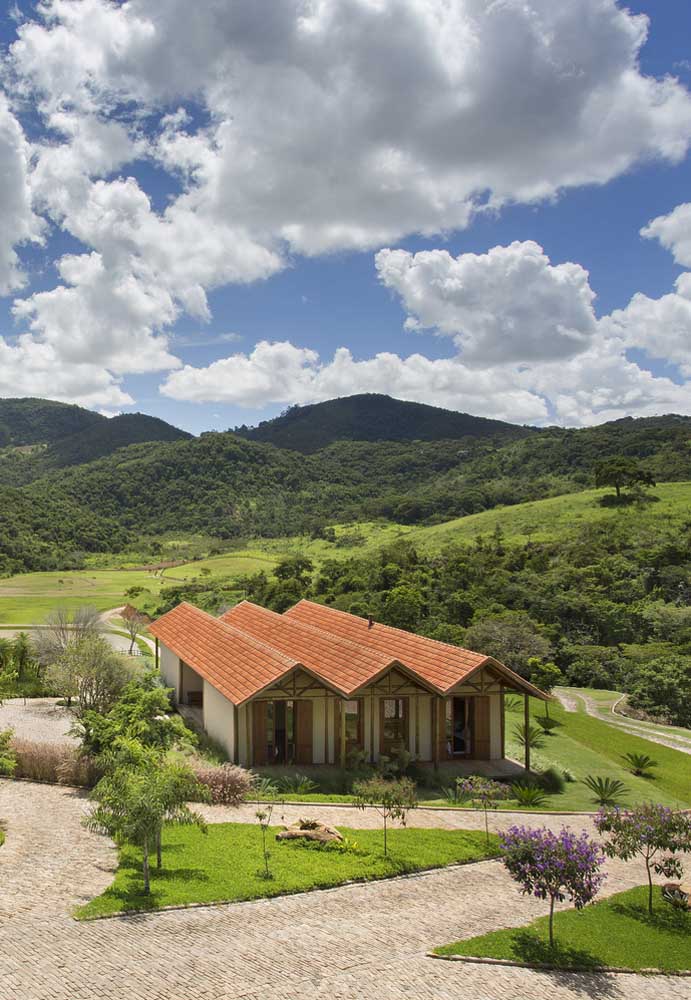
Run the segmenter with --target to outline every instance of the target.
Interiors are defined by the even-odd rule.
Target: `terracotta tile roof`
[[[241,703],[294,668],[301,665],[296,659],[243,632],[187,603],[182,603],[149,625],[149,631],[235,705]]]
[[[372,650],[384,653],[393,657],[427,682],[445,693],[483,665],[493,666],[516,686],[538,697],[544,697],[543,693],[508,668],[488,656],[375,622],[371,626],[367,619],[308,601],[304,599],[284,613],[283,617],[309,625]]]
[[[373,649],[350,640],[349,636],[342,636],[274,612],[244,600],[222,616],[222,621],[249,635],[261,639],[282,653],[296,658],[312,673],[345,694],[350,694],[391,666],[396,665],[396,657],[385,649]]]

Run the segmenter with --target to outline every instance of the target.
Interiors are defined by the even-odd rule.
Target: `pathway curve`
[[[577,691],[560,688],[555,688],[553,692],[567,712],[578,712],[579,702],[583,705],[587,714],[613,726],[657,744],[678,750],[683,753],[691,754],[691,736],[687,737],[674,731],[670,726],[670,732],[661,724],[648,723],[642,720],[638,720],[616,713],[616,705],[623,699],[623,694],[607,711],[607,707],[599,704],[587,696]]]
[[[0,814],[7,822],[8,840],[0,852],[0,918],[3,928],[0,961],[0,1000],[252,1000],[486,1000],[583,1000],[587,997],[620,1000],[691,1000],[691,980],[662,977],[567,974],[433,961],[424,954],[432,945],[511,924],[524,924],[545,909],[539,901],[520,896],[498,862],[488,862],[411,877],[261,901],[79,923],[67,916],[66,908],[102,891],[111,879],[115,856],[107,839],[88,834],[79,823],[86,803],[80,794],[65,788],[0,780]],[[477,826],[482,818],[469,813],[417,811],[413,821],[450,826]],[[642,873],[636,865],[611,865],[607,891],[612,892],[641,882]],[[350,825],[371,825],[371,814],[328,809],[328,817],[338,822],[344,812]],[[245,818],[245,813],[216,809],[210,819]],[[516,818],[492,816],[493,825]],[[319,814],[318,806],[294,810]],[[551,826],[559,823],[556,817],[543,817]]]

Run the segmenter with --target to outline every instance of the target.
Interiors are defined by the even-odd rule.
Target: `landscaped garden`
[[[264,857],[262,832],[259,824],[223,823],[208,826],[205,832],[196,826],[165,827],[163,835],[163,869],[151,871],[151,893],[143,893],[141,850],[127,845],[121,849],[119,866],[112,886],[78,911],[79,918],[90,918],[135,909],[149,909],[174,905],[246,900],[336,886],[351,881],[369,881],[427,869],[481,860],[498,854],[498,838],[491,835],[489,847],[482,832],[417,829],[394,829],[388,831],[388,854],[384,856],[382,831],[340,828],[345,841],[322,844],[292,841],[278,842],[273,838],[280,828],[272,826],[267,829],[268,875]]]
[[[675,971],[691,969],[691,913],[673,909],[663,900],[659,888],[655,895],[653,915],[648,914],[646,903],[647,887],[638,887],[602,900],[580,911],[570,910],[556,913],[554,919],[555,945],[550,949],[547,916],[541,917],[527,926],[505,929],[435,948],[435,954],[494,958],[532,965],[544,963],[561,967],[594,968],[604,966],[630,969],[635,971],[652,968]]]

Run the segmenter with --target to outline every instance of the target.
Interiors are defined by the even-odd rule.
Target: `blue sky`
[[[614,2],[604,23],[600,0],[564,0],[558,13],[544,0],[525,5],[544,33],[529,30],[513,51],[502,24],[490,23],[474,0],[459,0],[439,35],[427,16],[439,10],[436,0],[343,0],[351,9],[348,33],[329,0],[320,3],[311,35],[321,34],[318,50],[296,35],[297,3],[281,1],[253,22],[228,4],[227,36],[212,18],[214,4],[197,4],[193,41],[174,4],[142,0],[125,8],[102,0],[85,0],[81,6],[64,4],[43,21],[28,2],[2,20],[5,66],[7,168],[17,186],[11,205],[0,204],[13,238],[0,313],[0,395],[50,395],[110,412],[141,410],[196,432],[265,420],[290,404],[358,391],[379,391],[520,422],[586,424],[626,415],[691,411],[691,295],[674,282],[691,267],[690,162],[684,151],[691,137],[691,5],[654,1],[628,4],[628,11],[650,18],[646,44],[632,42],[635,20]],[[479,108],[508,108],[506,121],[457,112],[467,94]],[[472,28],[469,67],[457,62]],[[456,32],[457,51],[445,52],[442,40]],[[386,149],[385,167],[362,170]],[[344,347],[350,355],[334,368],[333,353]],[[454,117],[431,114],[436,101]],[[111,39],[121,32],[122,46],[114,56]],[[560,68],[552,95],[547,74]],[[660,220],[646,238],[639,233],[652,220]],[[276,52],[266,20],[275,19]],[[368,100],[362,117],[351,109]],[[156,25],[160,40],[141,26]]]

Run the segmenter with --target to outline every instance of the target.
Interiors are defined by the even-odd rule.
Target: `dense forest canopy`
[[[468,436],[453,439],[384,441],[341,440],[311,454],[246,439],[231,432],[203,434],[195,439],[158,420],[136,414],[98,421],[76,432],[71,423],[84,411],[65,406],[70,430],[58,442],[33,442],[27,454],[15,445],[0,451],[0,485],[17,490],[6,494],[0,519],[0,543],[5,554],[2,572],[74,566],[77,551],[115,551],[129,538],[172,531],[201,532],[221,539],[280,536],[323,532],[330,524],[382,518],[405,524],[431,524],[506,505],[577,491],[593,485],[596,463],[622,457],[637,464],[652,481],[691,480],[691,418],[673,416],[625,420],[579,430],[552,428],[538,431],[514,428],[515,434]],[[429,428],[429,417],[448,412],[390,400],[404,409],[410,434],[421,408],[421,429]],[[27,430],[29,401],[5,401],[22,403],[12,434],[35,435],[46,412],[40,404],[33,431]],[[450,414],[468,429],[466,414]],[[122,438],[138,442],[117,448]],[[369,401],[383,397],[355,397]]]

